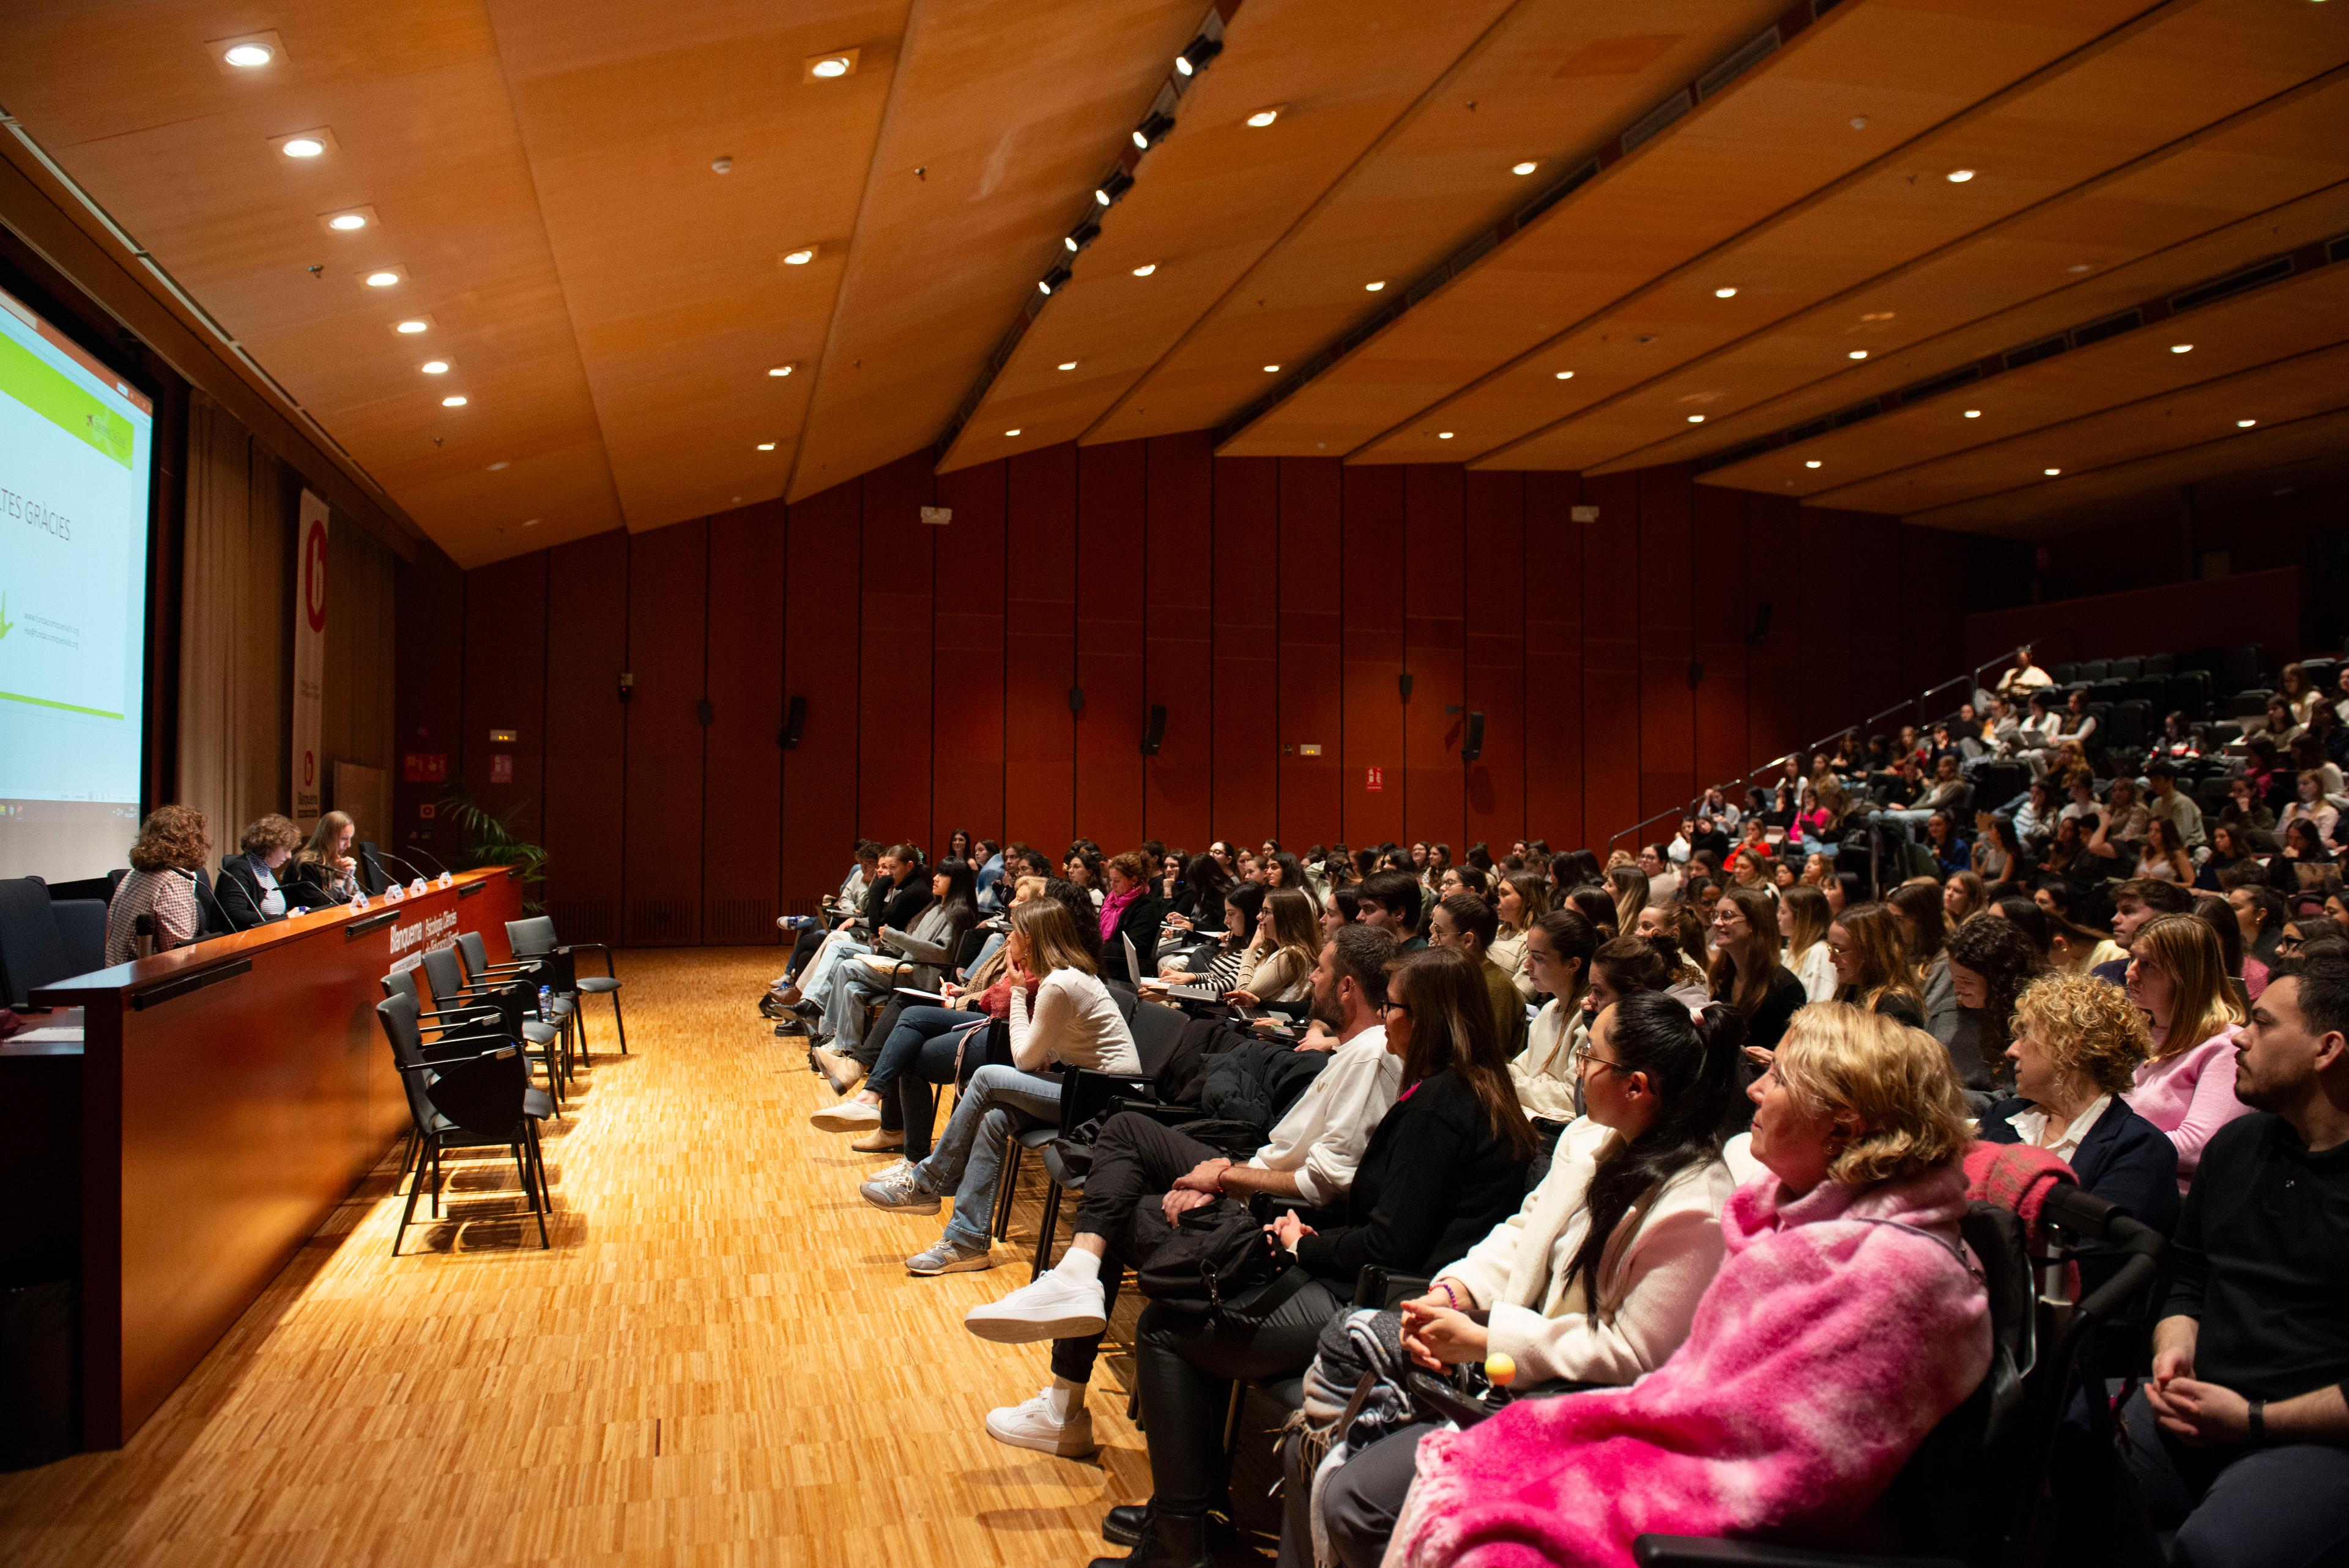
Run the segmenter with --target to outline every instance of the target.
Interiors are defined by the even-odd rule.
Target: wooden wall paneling
[[[1464,704],[1469,714],[1483,713],[1485,727],[1481,757],[1464,765],[1463,846],[1485,839],[1497,860],[1506,857],[1509,844],[1526,834],[1526,632],[1529,577],[1526,570],[1525,474],[1471,471],[1466,474],[1464,501],[1467,596],[1464,614]]]
[[[1770,606],[1770,622],[1764,639],[1748,652],[1747,748],[1756,763],[1806,746],[1820,737],[1804,727],[1799,701],[1806,597],[1797,504],[1790,498],[1743,494],[1746,535],[1744,612],[1749,628],[1756,624],[1764,604]],[[1823,604],[1822,613],[1830,613],[1833,605]]]
[[[1064,443],[1008,459],[1005,807],[1007,834],[1058,858],[1076,831],[1075,724],[1067,693],[1076,682],[1077,447]]]
[[[626,771],[625,711],[617,695],[618,678],[626,669],[629,609],[629,535],[616,529],[557,546],[548,552],[548,597],[544,838],[548,857],[543,899],[564,941],[616,943],[625,940],[622,795]]]
[[[440,755],[452,768],[458,763],[462,725],[465,575],[442,557],[437,566],[398,560],[394,572],[394,615],[397,632],[394,752],[391,761],[395,823],[359,824],[360,836],[376,841],[425,846],[427,854],[445,861],[459,845],[455,826],[437,810],[442,784],[427,777],[407,778],[406,757]]]
[[[1469,576],[1464,556],[1464,471],[1457,465],[1413,464],[1404,470],[1405,529],[1403,552],[1404,667],[1413,678],[1413,692],[1404,706],[1406,827],[1411,838],[1446,843],[1455,859],[1464,853],[1464,779],[1458,749],[1465,721],[1464,636]]]
[[[1762,760],[1749,753],[1747,652],[1744,639],[1751,623],[1742,591],[1724,591],[1747,582],[1747,543],[1744,496],[1708,487],[1692,487],[1692,542],[1695,576],[1692,602],[1702,607],[1693,621],[1692,655],[1703,668],[1702,679],[1694,691],[1694,767],[1698,789],[1744,777]]]
[[[1585,478],[1584,501],[1599,507],[1599,516],[1584,533],[1582,590],[1584,711],[1585,844],[1603,855],[1613,836],[1628,832],[1640,819],[1642,725],[1640,684],[1639,477],[1633,472]]]
[[[1525,836],[1545,838],[1557,851],[1584,844],[1585,796],[1583,729],[1583,559],[1587,537],[1594,525],[1574,522],[1571,510],[1582,498],[1579,475],[1564,472],[1531,472],[1525,476],[1524,576],[1526,580],[1524,666]]]
[[[936,847],[931,817],[934,528],[920,523],[919,508],[934,501],[935,484],[927,454],[914,454],[862,476],[861,493],[863,557],[860,574],[858,831],[883,843],[906,840],[931,851]]]
[[[629,549],[628,668],[634,681],[626,715],[627,768],[624,804],[626,941],[632,946],[690,945],[700,941],[702,817],[706,731],[698,715],[706,693],[708,523],[705,518],[632,535]]]
[[[463,710],[460,742],[464,786],[477,805],[507,821],[517,836],[535,842],[543,827],[543,706],[548,599],[546,555],[543,552],[499,562],[469,574],[465,588]],[[514,742],[492,742],[492,729],[515,732]]]
[[[712,710],[704,780],[702,866],[702,940],[711,943],[766,945],[779,940],[782,810],[782,620],[785,592],[786,521],[783,504],[772,500],[714,515],[709,530],[708,696]]]
[[[1639,555],[1637,587],[1640,658],[1640,819],[1683,805],[1699,788],[1695,764],[1695,691],[1691,682],[1694,609],[1701,585],[1713,581],[1709,566],[1692,555],[1692,489],[1684,467],[1675,466],[1640,470],[1638,474]],[[1707,594],[1704,606],[1709,618],[1733,613],[1719,598]]]
[[[1107,855],[1131,848],[1143,838],[1143,659],[1147,442],[1140,440],[1078,448],[1078,519],[1077,686],[1084,691],[1084,712],[1076,720],[1076,832],[1099,842]]]
[[[1847,700],[1857,717],[1873,713],[1915,694],[1921,686],[1946,678],[1947,672],[1936,672],[1913,685],[1904,680],[1900,650],[1904,622],[1920,632],[1945,590],[1938,580],[1921,584],[1903,584],[1899,568],[1897,524],[1889,517],[1847,512],[1844,515],[1846,557],[1850,563],[1848,610],[1850,628],[1850,684]]]
[[[851,480],[792,504],[787,510],[783,671],[784,698],[804,697],[805,717],[800,744],[783,758],[782,889],[786,913],[812,913],[816,900],[835,889],[850,863],[857,829],[859,670],[851,651],[861,647],[860,486]]]
[[[952,511],[952,522],[936,532],[936,588],[934,616],[934,738],[931,793],[935,833],[941,848],[957,827],[980,838],[1002,839],[1005,834],[1006,465],[999,461],[942,475],[937,480],[938,503]]]
[[[1361,782],[1349,769],[1344,740],[1343,659],[1345,628],[1341,564],[1341,466],[1337,459],[1280,458],[1278,462],[1277,525],[1278,649],[1278,836],[1285,843],[1341,840],[1359,848],[1345,824],[1345,805]],[[1219,489],[1218,582],[1268,557],[1262,535],[1254,537],[1237,521],[1227,528],[1221,515]],[[1226,814],[1219,796],[1216,831],[1226,838],[1263,833],[1246,815]]]
[[[1215,466],[1208,433],[1197,431],[1148,439],[1146,454],[1144,710],[1163,704],[1169,713],[1161,752],[1143,763],[1143,824],[1147,835],[1172,846],[1198,849],[1209,840],[1215,773],[1212,623],[1214,609],[1210,573],[1203,568],[1213,544]]]
[[[1800,588],[1802,620],[1798,708],[1801,734],[1805,744],[1844,724],[1864,719],[1868,713],[1853,710],[1849,665],[1853,585],[1846,514],[1804,507],[1799,514],[1799,560],[1804,566]]]
[[[1340,483],[1341,611],[1343,732],[1342,835],[1355,849],[1391,840],[1406,841],[1406,784],[1405,714],[1398,683],[1403,666],[1405,618],[1405,472],[1396,466],[1358,466],[1342,469]],[[1379,788],[1371,787],[1371,770],[1376,770]]]
[[[1279,809],[1286,743],[1281,638],[1284,597],[1281,552],[1267,546],[1279,541],[1281,462],[1272,458],[1215,459],[1209,575],[1213,582],[1213,770],[1210,834],[1226,838],[1286,836],[1288,830]],[[1308,760],[1334,780],[1334,742],[1323,757]],[[1317,831],[1335,835],[1334,801]],[[1334,668],[1325,672],[1333,709],[1336,682]],[[1327,648],[1334,654],[1334,629]]]

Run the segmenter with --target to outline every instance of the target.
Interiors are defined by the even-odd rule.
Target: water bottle
[[[542,984],[538,992],[538,1011],[541,1021],[545,1021],[549,1018],[553,994],[550,985]]]

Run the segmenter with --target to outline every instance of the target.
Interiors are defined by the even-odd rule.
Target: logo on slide
[[[90,444],[126,463],[131,460],[134,449],[134,432],[129,422],[110,410],[100,408],[88,410],[84,416],[88,428],[87,438]]]
[[[15,623],[6,617],[6,603],[5,591],[0,591],[0,639],[5,639],[13,628]]]

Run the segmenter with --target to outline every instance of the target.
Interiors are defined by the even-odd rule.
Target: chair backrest
[[[519,1137],[525,1116],[525,1095],[530,1086],[530,1067],[519,1045],[505,1044],[458,1061],[435,1064],[430,1074],[407,1074],[423,1080],[432,1109],[467,1133],[503,1140]]]
[[[403,1069],[398,1074],[415,1128],[420,1132],[431,1127],[433,1110],[422,1073],[406,1070],[422,1063],[425,1056],[419,1031],[419,1009],[412,990],[412,975],[409,975],[411,994],[388,993],[375,1010],[397,1064]],[[386,977],[388,992],[390,977]]]
[[[551,952],[558,944],[552,918],[542,916],[506,922],[510,949],[519,958]]]
[[[51,909],[65,950],[67,975],[84,974],[103,967],[108,907],[105,901],[96,898],[54,899]]]
[[[72,971],[46,884],[36,877],[0,880],[0,1001],[13,1006],[25,1005],[31,991],[67,977]]]
[[[485,943],[479,932],[460,932],[456,939],[456,944],[468,979],[478,980],[488,968]]]
[[[2146,656],[2142,661],[2142,674],[2148,676],[2167,676],[2172,673],[2176,667],[2176,656],[2166,653]]]
[[[381,861],[376,843],[370,841],[358,841],[355,846],[355,857],[357,867],[357,879],[362,890],[371,898],[380,895],[388,886],[392,879]]]
[[[420,1019],[423,999],[416,981],[413,968],[391,971],[385,975],[379,983],[386,997],[404,996],[417,1003]]]
[[[2079,679],[2079,666],[2076,662],[2067,661],[2055,664],[2050,671],[2052,680],[2058,685],[2067,685]]]
[[[2142,660],[2139,657],[2131,656],[2114,659],[2109,661],[2108,671],[2111,677],[2125,680],[2133,680],[2138,677],[2142,670]]]
[[[1130,1023],[1139,1002],[1139,996],[1134,987],[1128,983],[1113,980],[1105,981],[1105,987],[1122,1013]]]
[[[2109,670],[2109,660],[2100,659],[2079,661],[2079,679],[2093,682],[2106,678]]]
[[[453,1005],[458,995],[466,989],[466,981],[456,949],[450,947],[428,949],[422,955],[421,964],[436,1002],[443,1006]]]
[[[1155,1080],[1164,1072],[1191,1021],[1189,1015],[1178,1009],[1160,1003],[1143,1002],[1136,1007],[1129,1022],[1140,1063],[1140,1075]]]

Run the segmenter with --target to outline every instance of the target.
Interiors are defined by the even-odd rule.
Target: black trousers
[[[1099,1134],[1075,1225],[1076,1231],[1102,1235],[1108,1246],[1101,1269],[1105,1318],[1113,1310],[1123,1271],[1148,1257],[1171,1231],[1158,1199],[1181,1177],[1206,1159],[1224,1158],[1222,1151],[1141,1113],[1124,1112],[1109,1118]],[[1098,1350],[1100,1335],[1055,1341],[1050,1367],[1055,1376],[1075,1383],[1089,1383]]]
[[[2168,1561],[2178,1568],[2319,1568],[2349,1563],[2349,1448],[2318,1443],[2279,1444],[2266,1449],[2189,1447],[2161,1430],[2141,1389],[2122,1407],[2122,1423],[2128,1439],[2126,1456],[2151,1528],[2176,1532]]]
[[[1154,1301],[1142,1314],[1137,1339],[1138,1379],[1156,1507],[1168,1513],[1195,1515],[1221,1503],[1225,1481],[1222,1440],[1233,1381],[1300,1374],[1312,1362],[1323,1326],[1348,1304],[1327,1282],[1314,1280],[1261,1315],[1231,1309],[1200,1314]]]

